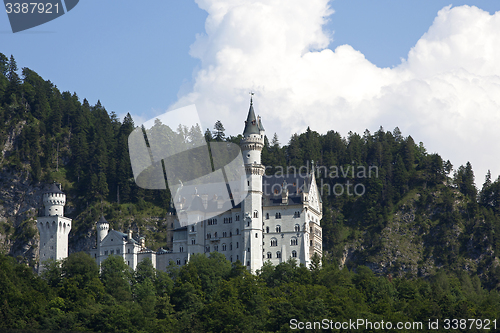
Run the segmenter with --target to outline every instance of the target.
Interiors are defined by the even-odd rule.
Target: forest
[[[443,269],[429,279],[418,278],[409,280],[405,278],[377,277],[367,266],[359,266],[355,272],[345,268],[341,270],[334,264],[313,265],[310,269],[299,265],[293,260],[274,266],[267,264],[255,275],[250,274],[240,262],[231,263],[220,253],[193,256],[187,265],[179,267],[172,263],[167,272],[155,270],[150,261],[143,260],[133,273],[120,256],[110,256],[102,263],[100,272],[96,263],[88,254],[78,252],[72,254],[61,263],[52,262],[40,278],[25,264],[18,264],[12,257],[0,256],[0,329],[11,328],[33,332],[40,330],[115,332],[293,332],[293,319],[302,322],[320,322],[325,319],[340,322],[361,319],[372,322],[390,322],[394,329],[382,330],[386,332],[437,331],[428,329],[429,321],[438,322],[440,331],[463,332],[480,332],[488,324],[493,333],[500,313],[500,296],[498,292],[484,289],[478,277],[470,277],[467,273],[447,274]],[[467,331],[463,327],[464,323],[458,323],[457,329],[446,329],[446,319],[481,319],[481,322],[467,322]],[[422,329],[395,330],[397,323],[422,323]],[[360,327],[341,331],[371,332],[378,331]]]
[[[381,127],[372,133],[367,129],[362,135],[349,132],[346,138],[334,130],[320,134],[308,128],[304,133],[292,135],[286,143],[281,143],[276,133],[270,141],[266,136],[261,160],[269,175],[287,168],[314,164],[323,202],[323,263],[309,270],[290,261],[275,267],[265,266],[258,275],[249,275],[239,264],[231,265],[214,252],[209,258],[199,257],[180,268],[173,265],[167,273],[156,271],[145,262],[136,272],[128,272],[118,258],[110,258],[100,271],[78,245],[90,234],[100,214],[104,213],[113,229],[122,230],[133,227],[146,236],[147,246],[153,249],[166,246],[165,227],[160,220],[151,232],[150,217],[166,216],[171,196],[168,190],[144,190],[134,184],[127,144],[128,136],[136,125],[129,114],[122,120],[113,112],[109,113],[99,101],[94,105],[72,93],[59,91],[57,86],[26,67],[19,70],[15,58],[0,53],[0,105],[1,189],[6,192],[10,186],[6,179],[15,173],[37,189],[55,181],[61,184],[68,196],[67,213],[75,222],[70,238],[70,256],[61,263],[56,263],[40,277],[32,272],[37,259],[22,254],[21,248],[36,242],[35,210],[28,210],[14,218],[0,219],[0,234],[3,240],[0,275],[0,327],[52,330],[87,330],[113,332],[226,331],[288,331],[290,318],[305,321],[357,319],[395,321],[423,321],[451,318],[498,319],[500,280],[500,179],[493,179],[489,173],[480,181],[476,179],[471,163],[456,167],[437,154],[429,154],[423,143],[416,143],[411,136],[404,136],[398,128],[388,132]],[[202,133],[200,129],[177,129],[183,137],[204,135],[207,141],[240,143],[241,135],[227,135],[222,122],[214,119],[215,126]],[[376,176],[364,177],[352,172],[330,172],[332,165],[341,170],[377,169]],[[363,189],[362,196],[352,191],[335,192],[340,186]],[[248,110],[241,110],[242,119]],[[3,196],[1,204],[9,203]]]

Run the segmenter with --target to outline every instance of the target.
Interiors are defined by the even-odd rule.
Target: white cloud
[[[399,126],[404,135],[411,135],[417,141],[423,141],[429,152],[437,152],[457,167],[470,160],[476,173],[476,183],[481,186],[487,169],[491,169],[494,176],[500,174],[500,130],[500,62],[500,12],[493,15],[475,7],[446,7],[439,11],[432,25],[410,51],[407,58],[396,68],[379,68],[367,60],[362,53],[347,45],[338,46],[334,51],[326,48],[331,38],[322,31],[322,26],[333,12],[326,0],[309,0],[306,5],[300,0],[253,1],[249,0],[197,0],[198,5],[208,12],[206,34],[198,36],[191,49],[191,55],[202,60],[201,69],[195,74],[193,90],[179,99],[171,109],[194,103],[200,112],[204,127],[212,127],[215,120],[221,119],[229,134],[241,133],[248,108],[248,90],[255,90],[255,110],[261,115],[269,137],[276,131],[284,144],[292,133],[304,131],[308,126],[321,133],[333,129],[345,135],[350,130],[362,133],[367,128],[374,132],[381,124],[387,131]]]

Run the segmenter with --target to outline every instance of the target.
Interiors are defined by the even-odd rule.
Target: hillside
[[[381,128],[373,133],[367,130],[362,136],[352,132],[345,138],[333,130],[321,135],[309,129],[304,133],[293,135],[286,145],[281,145],[276,134],[270,142],[266,137],[261,163],[273,167],[266,172],[272,174],[291,167],[297,168],[315,165],[324,206],[323,229],[325,261],[341,267],[353,268],[365,264],[380,276],[431,276],[440,268],[450,271],[466,271],[472,276],[478,276],[488,289],[500,288],[500,270],[498,259],[500,248],[500,181],[487,176],[479,192],[471,164],[456,167],[436,154],[428,154],[423,143],[416,144],[410,136],[404,137],[397,127],[391,132]],[[66,215],[74,219],[70,240],[70,253],[89,250],[95,243],[94,223],[102,212],[115,230],[132,228],[146,237],[147,246],[154,249],[166,246],[165,217],[170,199],[169,191],[144,190],[137,187],[133,179],[128,154],[127,139],[135,124],[129,114],[122,121],[113,113],[109,114],[101,103],[91,106],[86,99],[80,100],[76,93],[60,92],[54,84],[43,79],[31,69],[23,68],[20,76],[14,57],[8,58],[0,53],[0,231],[0,251],[30,265],[36,263],[38,234],[34,222],[39,210],[44,186],[55,181],[61,184],[67,195]],[[238,136],[226,136],[219,121],[213,134],[208,130],[204,135],[209,140],[240,142]]]

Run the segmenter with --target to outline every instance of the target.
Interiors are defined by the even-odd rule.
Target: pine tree
[[[215,141],[219,141],[218,142],[226,140],[225,139],[225,132],[224,134],[225,129],[221,121],[219,120],[218,119],[214,126],[213,136],[214,136]]]

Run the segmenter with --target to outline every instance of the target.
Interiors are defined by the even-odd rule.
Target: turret
[[[66,196],[54,182],[50,187],[42,196],[45,209],[45,216],[64,216],[64,208],[66,201]]]
[[[37,227],[39,231],[40,237],[39,255],[40,259],[39,272],[43,271],[43,262],[49,259],[60,260],[68,257],[68,238],[72,225],[72,220],[64,216],[64,208],[66,201],[66,196],[58,185],[54,183],[42,194],[42,199],[44,206],[44,216],[37,218]]]
[[[102,214],[102,216],[98,221],[96,226],[97,232],[97,236],[98,248],[99,246],[99,245],[102,241],[107,235],[109,231],[109,224]]]

